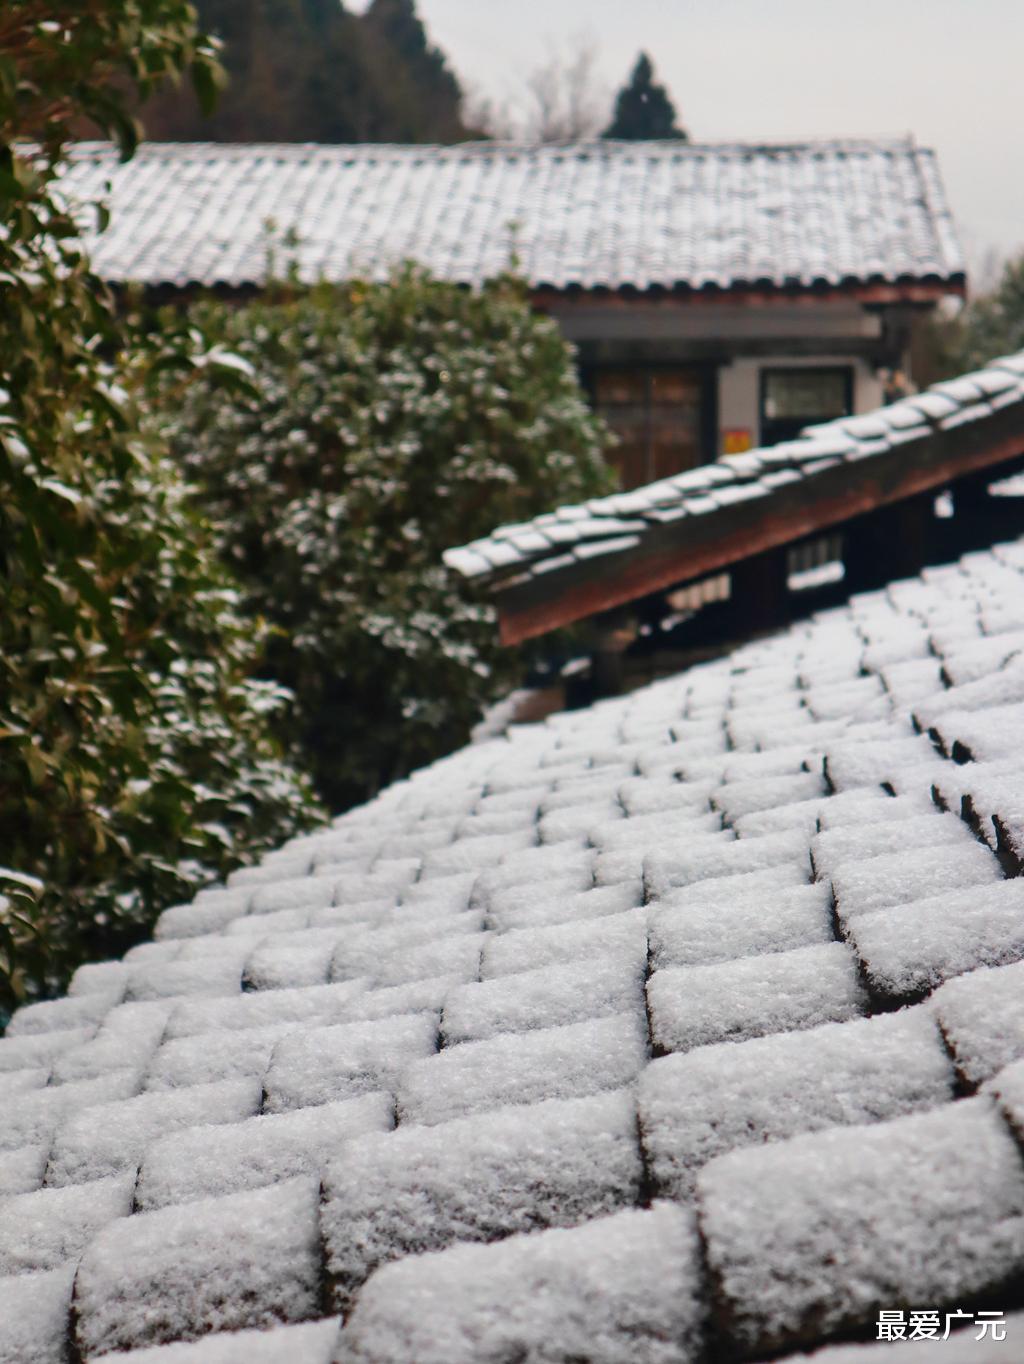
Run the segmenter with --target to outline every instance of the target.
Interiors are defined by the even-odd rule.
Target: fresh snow
[[[874,857],[851,858],[834,868],[830,875],[838,918],[844,929],[877,910],[892,910],[894,915],[902,916],[904,907],[953,887],[977,887],[979,897],[1004,879],[999,862],[989,849],[972,839],[964,843],[955,841],[920,847],[911,846]]]
[[[899,911],[883,909],[857,917],[849,927],[849,937],[862,963],[869,986],[883,998],[902,1002],[917,998],[951,978],[977,968],[1008,964],[1024,958],[1024,880],[1019,879],[955,890],[916,901]]]
[[[0,1283],[3,1276],[52,1269],[80,1255],[94,1240],[98,1232],[110,1222],[126,1218],[131,1210],[135,1174],[134,1169],[129,1175],[108,1178],[63,1188],[46,1188],[4,1199],[0,1206]]]
[[[1023,961],[1001,967],[982,967],[946,982],[934,995],[935,1013],[961,1079],[968,1088],[976,1088],[1004,1066],[1024,1057],[1024,965]]]
[[[738,1046],[726,1042],[655,1060],[642,1075],[639,1087],[639,1109],[642,1137],[654,1185],[661,1195],[685,1200],[693,1196],[699,1169],[715,1156],[733,1149],[832,1127],[880,1121],[949,1102],[953,1095],[953,1073],[933,1017],[922,1005],[916,1009],[749,1040]]]
[[[195,1343],[176,1343],[117,1353],[116,1364],[332,1364],[339,1331],[338,1318],[326,1318],[320,1321],[273,1327],[269,1329],[214,1333]]]
[[[627,1091],[580,1099],[552,1100],[479,1114],[432,1127],[400,1127],[389,1135],[350,1141],[327,1166],[321,1219],[336,1304],[344,1309],[376,1266],[405,1255],[445,1247],[459,1241],[487,1241],[516,1232],[549,1226],[570,1226],[636,1203],[642,1176],[633,1095]]]
[[[607,1017],[520,1033],[504,1032],[485,1040],[460,1043],[409,1065],[398,1079],[399,1120],[403,1123],[437,1124],[462,1116],[510,1104],[531,1104],[546,1098],[573,1098],[632,1084],[648,1060],[646,1030],[638,991],[636,1009]]]
[[[392,1089],[413,1058],[430,1056],[437,1048],[439,1020],[435,1013],[420,1013],[322,1028],[310,1028],[284,1037],[276,1047],[264,1083],[266,1112],[276,1113],[341,1100],[384,1089]]]
[[[857,977],[855,960],[845,945],[836,942],[708,965],[673,967],[653,972],[646,987],[654,1046],[664,1052],[683,1051],[721,1041],[740,1041],[769,1034],[797,1030],[853,1018],[863,1012],[867,1004]]]
[[[445,758],[162,916],[154,941],[77,970],[66,997],[19,1009],[0,1045],[0,1361],[66,1360],[65,1340],[83,1361],[134,1350],[160,1361],[407,1361],[427,1333],[452,1360],[697,1359],[710,1352],[754,1358],[822,1344],[855,1333],[869,1341],[878,1309],[996,1305],[1024,1258],[1020,1144],[1024,1139],[1024,813],[1018,749],[1024,741],[1024,548],[1016,544],[923,573],[637,692],[506,734]],[[696,1264],[676,1272],[685,1203],[699,1226]],[[837,1348],[868,1358],[893,1357],[881,1343]],[[333,1308],[352,1313],[347,1328],[314,1320]],[[713,1313],[713,1327],[691,1313],[694,1297]]]
[[[516,1236],[491,1246],[461,1245],[439,1253],[418,1256],[381,1268],[364,1288],[343,1337],[343,1364],[481,1364],[507,1364],[511,1359],[551,1364],[585,1360],[590,1364],[690,1364],[698,1358],[703,1312],[696,1233],[686,1213],[664,1202],[646,1211],[629,1210],[579,1228]]]
[[[988,1098],[976,1098],[874,1126],[838,1128],[721,1156],[705,1167],[698,1180],[702,1228],[731,1348],[752,1354],[765,1354],[844,1331],[872,1327],[879,1311],[897,1303],[957,1307],[998,1290],[1019,1268],[1024,1250],[1024,1167],[1017,1146]]]
[[[260,1103],[260,1088],[247,1081],[229,1080],[215,1084],[202,1084],[166,1092],[151,1092],[120,1101],[90,1106],[71,1116],[56,1137],[45,1177],[49,1187],[74,1184],[135,1170],[152,1142],[170,1132],[200,1124],[237,1123],[255,1113]]]
[[[0,1277],[0,1358],[7,1364],[67,1364],[68,1317],[75,1266],[71,1264],[46,1272],[20,1274],[16,1277]]]
[[[668,894],[666,899],[648,908],[651,962],[655,967],[700,965],[834,941],[831,897],[825,885],[769,885],[762,891],[746,895],[738,894],[734,900],[703,902],[698,887],[716,882],[701,882],[692,890]]]
[[[316,1179],[300,1177],[269,1188],[182,1204],[121,1219],[94,1238],[82,1258],[75,1284],[77,1346],[84,1356],[197,1337],[212,1331],[238,1330],[305,1320],[319,1315],[320,1269]]]
[[[441,1032],[445,1045],[494,1037],[503,1033],[542,1029],[632,1011],[639,1014],[643,1006],[643,988],[646,959],[636,952],[568,961],[453,989],[448,995],[442,1015]]]
[[[291,1112],[250,1117],[243,1121],[217,1126],[193,1126],[153,1141],[143,1160],[136,1190],[136,1206],[143,1211],[210,1196],[217,1196],[273,1184],[301,1174],[316,1174],[349,1138],[391,1130],[394,1120],[394,1101],[387,1093],[372,1093],[348,1101],[329,1103]]]

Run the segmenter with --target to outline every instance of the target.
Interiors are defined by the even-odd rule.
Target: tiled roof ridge
[[[299,159],[315,154],[328,155],[332,153],[371,159],[375,156],[393,154],[414,158],[435,155],[440,157],[477,156],[499,153],[558,157],[574,150],[587,155],[603,151],[609,156],[637,154],[664,157],[720,155],[744,156],[807,153],[913,153],[926,159],[935,159],[934,150],[918,144],[911,133],[874,137],[852,135],[820,138],[791,138],[776,140],[675,141],[662,139],[635,139],[574,138],[543,142],[526,139],[479,139],[456,143],[363,142],[359,143],[254,141],[250,142],[143,140],[134,156],[175,158],[195,154],[240,158],[267,154]],[[71,145],[68,154],[73,160],[106,155],[118,159],[118,148],[110,141],[83,139]]]
[[[917,493],[930,485],[926,456],[934,454],[934,487],[947,480],[948,459],[956,459],[959,445],[972,460],[976,446],[990,434],[999,451],[1004,437],[1024,438],[1024,350],[994,359],[985,366],[868,412],[806,427],[797,438],[715,461],[636,489],[554,509],[527,522],[499,527],[488,536],[444,553],[447,567],[499,594],[543,577],[543,592],[550,597],[597,559],[612,556],[620,567],[653,554],[686,553],[690,541],[699,535],[701,544],[725,537],[736,525],[769,512],[775,504],[801,503],[805,510],[799,534],[810,534],[852,514],[846,503],[836,506],[837,490],[848,498],[860,484],[877,483],[884,463],[897,471],[901,462]],[[764,544],[744,551],[741,544],[714,567],[726,567]],[[712,569],[691,572],[683,556],[674,581],[684,582]],[[878,488],[879,501],[895,500],[901,489],[892,480],[885,494]],[[815,497],[829,500],[815,526]]]

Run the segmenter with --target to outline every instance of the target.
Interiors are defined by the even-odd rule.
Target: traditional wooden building
[[[107,195],[113,225],[93,242],[94,263],[105,278],[167,292],[203,287],[248,292],[267,280],[270,223],[279,247],[306,280],[383,276],[403,259],[417,261],[442,277],[473,286],[515,264],[530,282],[536,306],[552,315],[577,347],[583,382],[620,439],[616,457],[628,489],[715,459],[791,437],[807,425],[874,409],[907,371],[914,322],[943,298],[965,291],[963,260],[933,154],[907,139],[810,142],[783,146],[600,142],[537,146],[484,143],[446,147],[147,144],[127,165],[105,144],[80,144],[66,177],[67,190],[83,200]]]

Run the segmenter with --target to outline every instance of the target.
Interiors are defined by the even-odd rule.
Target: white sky
[[[977,272],[993,250],[1004,256],[1024,247],[1024,0],[567,0],[418,0],[419,13],[465,85],[503,103],[520,95],[527,75],[554,53],[564,58],[585,37],[596,45],[600,74],[610,92],[623,82],[640,48],[648,49],[692,139],[706,141],[913,134],[920,144],[935,148],[969,261]]]

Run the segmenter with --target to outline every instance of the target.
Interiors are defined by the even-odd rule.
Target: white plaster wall
[[[852,366],[854,375],[853,404],[855,413],[867,412],[883,404],[883,383],[874,370],[861,358],[848,356],[790,357],[781,354],[777,356],[738,359],[718,370],[718,424],[720,432],[728,428],[749,428],[755,446],[759,437],[759,383],[761,369],[780,367]]]

